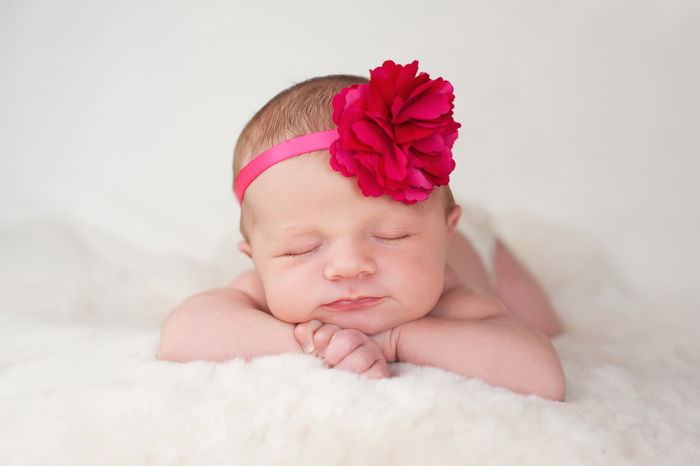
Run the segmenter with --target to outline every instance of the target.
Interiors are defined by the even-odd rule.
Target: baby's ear
[[[250,246],[248,242],[246,241],[240,241],[237,246],[239,251],[243,252],[246,255],[250,258],[252,258],[252,255]]]
[[[451,210],[448,215],[447,220],[448,230],[448,234],[451,234],[457,227],[460,218],[462,213],[462,209],[459,205],[455,205]]]

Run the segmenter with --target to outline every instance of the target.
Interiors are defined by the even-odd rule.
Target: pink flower
[[[382,66],[370,71],[370,83],[345,88],[333,98],[333,120],[338,128],[338,138],[330,147],[332,168],[347,177],[357,176],[360,189],[365,196],[379,197],[386,194],[409,205],[427,199],[435,186],[449,184],[449,175],[455,167],[451,149],[458,135],[457,130],[461,125],[453,120],[453,86],[443,78],[431,79],[424,71],[417,75],[418,61],[402,66],[386,60]]]

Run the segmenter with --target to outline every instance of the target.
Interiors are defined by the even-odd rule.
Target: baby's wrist
[[[400,333],[401,325],[391,329],[389,337],[391,350],[392,352],[391,358],[391,362],[395,362],[399,361],[398,352],[398,344]]]
[[[417,326],[420,327],[425,319],[430,319],[430,317],[423,317],[418,319],[409,321],[392,328],[389,339],[391,341],[390,346],[393,353],[392,362],[399,362],[403,361],[400,353],[401,335],[407,331],[410,336],[413,333],[412,328]],[[405,338],[411,339],[411,336]]]
[[[381,337],[378,342],[383,355],[387,363],[389,363],[397,361],[397,344],[400,331],[398,327],[394,327],[378,335]]]

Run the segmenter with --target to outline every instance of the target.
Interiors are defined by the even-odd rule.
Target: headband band
[[[305,134],[279,143],[251,160],[239,173],[234,183],[234,190],[238,200],[242,203],[246,189],[267,168],[286,159],[302,154],[325,149],[330,150],[330,167],[346,177],[356,177],[362,195],[376,197],[387,195],[398,201],[410,204],[428,199],[435,186],[447,185],[455,163],[452,157],[452,147],[457,137],[460,124],[453,120],[453,86],[442,78],[431,79],[427,73],[418,73],[418,61],[405,65],[398,65],[389,60],[370,72],[369,83],[352,85],[341,90],[332,100],[332,118],[338,129]]]
[[[338,133],[336,129],[331,130],[307,134],[284,141],[272,147],[254,158],[241,170],[236,179],[234,185],[234,190],[239,202],[242,203],[245,192],[249,185],[264,171],[271,166],[289,158],[299,155],[319,150],[328,149],[333,142],[338,138]]]

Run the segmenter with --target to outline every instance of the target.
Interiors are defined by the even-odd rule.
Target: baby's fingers
[[[390,378],[391,376],[389,365],[384,360],[377,360],[371,367],[361,374],[371,379]]]
[[[358,330],[350,329],[343,329],[337,331],[332,335],[322,356],[324,360],[329,366],[334,367],[347,357],[366,343],[370,341],[368,337]],[[322,328],[314,337],[321,339],[325,336]]]
[[[312,320],[310,321],[297,324],[294,329],[294,334],[297,341],[305,352],[309,353],[313,352],[315,348],[314,341],[314,333],[325,324],[318,320]]]
[[[332,367],[336,369],[344,370],[364,375],[370,378],[381,378],[390,377],[388,366],[383,356],[376,345],[361,345]]]
[[[313,336],[313,344],[315,348],[315,354],[322,358],[326,358],[326,351],[330,343],[332,338],[340,329],[340,327],[330,324],[324,324],[321,328],[316,331]]]

